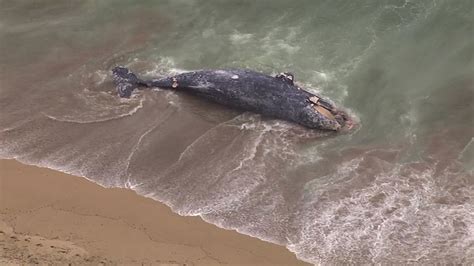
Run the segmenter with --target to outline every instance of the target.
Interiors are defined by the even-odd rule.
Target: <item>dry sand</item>
[[[152,200],[139,196],[132,191],[124,189],[106,189],[84,179],[48,169],[24,165],[12,160],[0,160],[0,264],[86,264],[97,265],[102,264],[113,265],[117,264],[174,265],[308,265],[296,259],[294,255],[283,247],[269,243],[203,222],[199,217],[182,217],[171,212],[167,206]]]

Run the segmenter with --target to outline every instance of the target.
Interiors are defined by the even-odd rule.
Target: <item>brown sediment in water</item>
[[[234,231],[221,229],[204,222],[198,217],[182,217],[171,212],[169,208],[158,202],[139,196],[130,190],[113,188],[109,189],[103,188],[84,179],[48,169],[24,165],[13,160],[0,160],[0,263],[27,264],[35,263],[46,264],[66,263],[81,264],[130,264],[179,265],[219,265],[223,264],[246,265],[307,265],[283,247],[240,234]]]

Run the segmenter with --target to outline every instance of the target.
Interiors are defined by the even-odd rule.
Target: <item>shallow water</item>
[[[0,1],[0,156],[83,176],[104,186],[126,187],[165,203],[181,215],[200,215],[208,222],[286,246],[301,259],[315,264],[354,263],[474,263],[474,257],[474,57],[474,9],[472,1],[300,1],[296,4],[289,1],[50,1]],[[344,106],[360,121],[360,127],[351,133],[338,135],[308,130],[289,123],[229,109],[183,94],[158,89],[138,92],[130,100],[116,97],[109,70],[116,65],[125,65],[147,78],[204,68],[249,68],[268,73],[292,71],[301,86],[328,97],[339,105]]]

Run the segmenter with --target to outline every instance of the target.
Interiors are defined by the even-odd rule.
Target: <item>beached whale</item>
[[[117,86],[118,93],[122,97],[130,97],[134,89],[157,87],[188,92],[224,105],[273,117],[294,122],[309,128],[338,131],[344,128],[350,128],[352,124],[351,120],[347,114],[326,100],[295,85],[292,73],[283,73],[273,76],[249,70],[236,69],[222,70],[207,70],[193,71],[159,79],[143,80],[139,78],[127,68],[118,66],[112,70],[113,78]]]

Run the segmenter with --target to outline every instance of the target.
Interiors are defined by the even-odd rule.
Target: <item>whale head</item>
[[[333,105],[326,101],[318,97],[311,97],[309,100],[307,105],[305,105],[300,115],[300,118],[305,126],[312,128],[319,129],[335,131],[348,130],[354,127],[354,123],[350,116],[344,111],[337,108]]]

